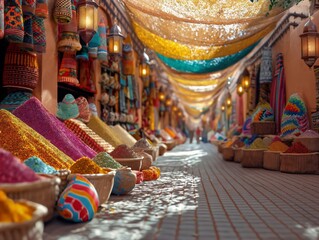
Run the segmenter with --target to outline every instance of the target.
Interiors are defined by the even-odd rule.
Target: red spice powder
[[[307,146],[306,148],[302,143],[298,142],[294,142],[296,143],[293,143],[291,147],[290,147],[284,152],[287,153],[308,153],[310,152],[308,148],[307,150]]]

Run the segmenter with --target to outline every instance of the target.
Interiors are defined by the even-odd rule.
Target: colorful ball
[[[57,208],[58,214],[63,218],[70,221],[75,222],[86,222],[91,220],[94,216],[98,209],[99,204],[99,200],[97,192],[93,185],[84,177],[80,175],[73,175],[65,190],[62,193],[58,201]]]

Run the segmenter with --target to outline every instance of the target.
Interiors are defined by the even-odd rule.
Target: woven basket
[[[71,171],[67,169],[62,169],[64,170],[58,170],[58,173],[54,174],[38,174],[45,177],[49,177],[54,176],[59,178],[60,180],[59,188],[59,192],[58,196],[60,196],[62,192],[63,192],[67,185],[68,181],[68,177],[71,172]]]
[[[265,150],[261,149],[243,149],[242,161],[241,162],[242,167],[253,168],[262,168],[263,166],[263,155]]]
[[[265,151],[264,153],[263,164],[263,168],[270,170],[274,170],[279,171],[280,169],[280,152],[278,151]]]
[[[281,163],[280,166],[280,170],[281,172],[292,173],[319,173],[319,166],[318,153],[280,153],[280,159]]]
[[[125,166],[129,167],[133,170],[141,171],[140,170],[142,165],[142,161],[143,157],[140,157],[136,158],[113,158],[123,166]]]
[[[162,144],[158,146],[159,152],[159,156],[163,156],[167,150],[167,146],[163,144]]]
[[[176,145],[175,141],[173,139],[172,141],[168,141],[162,142],[167,146],[167,150],[169,151],[173,149]]]
[[[240,163],[242,160],[243,153],[243,149],[241,148],[234,148],[234,162]]]
[[[250,126],[251,128],[251,132],[252,134],[263,135],[271,135],[276,133],[276,126],[274,121],[265,121],[263,122],[252,122]]]
[[[223,159],[227,161],[233,161],[234,157],[234,151],[232,147],[223,147],[222,152]]]
[[[42,240],[44,225],[42,219],[48,213],[48,209],[42,205],[29,201],[23,200],[19,200],[15,202],[17,202],[25,204],[34,209],[33,215],[31,220],[18,223],[0,223],[0,239],[3,240]]]
[[[221,153],[222,153],[223,145],[225,143],[221,142],[219,143],[217,149],[218,147],[218,152]]]
[[[301,143],[309,149],[309,151],[314,152],[319,152],[319,138],[310,138],[298,137],[294,139],[294,142],[299,142]]]
[[[98,194],[99,198],[99,202],[100,206],[104,203],[107,202],[110,196],[114,183],[114,181],[115,171],[111,171],[106,174],[80,174],[84,177],[90,181],[95,188]],[[70,174],[68,178],[69,179],[73,177],[74,175],[75,174]]]
[[[59,190],[60,179],[56,177],[51,177],[41,177],[41,180],[34,182],[29,182],[10,184],[0,184],[0,189],[6,193],[9,198],[16,200],[23,199],[31,201],[36,203],[41,204],[48,208],[48,214],[44,217],[44,221],[48,221],[52,218],[54,214],[54,210]]]

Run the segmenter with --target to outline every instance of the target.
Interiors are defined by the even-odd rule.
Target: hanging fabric
[[[53,14],[53,16],[56,22],[60,24],[66,24],[71,22],[72,16],[72,7],[71,0],[56,0],[55,2],[55,6]]]
[[[22,48],[29,51],[33,51],[34,49],[33,29],[33,17],[35,13],[36,2],[35,0],[29,1],[31,0],[23,0],[22,3],[23,14],[24,24],[24,37],[23,41]]]
[[[276,127],[276,131],[278,134],[281,130],[280,128],[282,115],[286,104],[286,90],[285,75],[283,61],[283,57],[282,53],[278,53],[276,57],[276,67],[272,83],[271,90],[270,102],[271,106],[273,109],[275,117]]]
[[[270,47],[264,47],[262,50],[261,62],[260,67],[260,82],[261,84],[266,83],[271,83],[272,81],[272,48]]]
[[[4,36],[4,0],[0,0],[0,38],[1,40]]]

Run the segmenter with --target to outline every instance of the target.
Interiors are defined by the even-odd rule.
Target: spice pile
[[[103,139],[114,147],[118,146],[118,145],[122,144],[120,140],[118,139],[116,135],[114,135],[110,129],[110,127],[106,124],[97,116],[91,116],[90,122],[86,125]]]
[[[271,151],[285,152],[289,147],[287,145],[280,141],[274,141],[268,146],[268,150]]]
[[[76,129],[80,129],[79,128],[87,134],[90,138],[91,139],[102,148],[103,148],[103,151],[110,152],[113,150],[114,150],[114,148],[111,144],[107,142],[103,139],[97,134],[93,131],[84,123],[78,120],[74,119],[71,119],[64,122],[64,124],[70,129],[79,137],[81,138],[81,140],[85,142],[86,140],[81,137],[79,133],[82,131]],[[99,152],[92,147],[91,148],[97,152]]]
[[[247,146],[247,149],[265,149],[266,151],[267,147],[261,138],[256,138],[251,144]]]
[[[5,110],[0,110],[0,146],[10,152],[14,155],[20,159],[27,159],[33,156],[36,156],[43,160],[46,163],[58,170],[61,169],[68,169],[73,163],[72,159],[66,155],[57,148],[41,135],[27,125],[9,112]]]
[[[25,165],[21,163],[19,159],[3,149],[0,149],[0,183],[12,183],[29,182],[33,182],[39,180],[40,178],[39,176],[35,174],[35,172]],[[1,210],[0,212],[0,216],[2,214]]]
[[[83,157],[79,159],[70,167],[71,174],[94,174],[105,173],[105,171],[100,167],[95,162],[90,159],[86,157]]]
[[[140,156],[136,153],[130,148],[126,145],[125,144],[121,144],[113,150],[110,154],[113,158],[137,158]]]
[[[290,147],[284,152],[287,153],[308,153],[310,152],[303,144],[299,142],[294,142],[296,143],[293,143],[291,147]]]
[[[34,156],[24,161],[24,164],[34,171],[34,172],[38,173],[49,174],[54,174],[58,173],[53,167],[43,162],[40,158]]]
[[[102,153],[97,154],[93,159],[94,162],[98,165],[103,168],[107,168],[118,169],[122,167],[122,165],[114,160],[109,154],[105,152],[100,152]]]
[[[47,139],[54,145],[71,158],[75,160],[84,156],[92,158],[97,153],[87,146],[76,136],[59,120],[45,109],[40,101],[37,98],[33,97],[32,98],[16,109],[13,114],[35,130],[36,131]]]
[[[1,211],[0,218],[0,223],[18,223],[26,221],[31,220],[33,215],[34,209],[25,204],[21,203],[17,203],[12,200],[12,199],[8,198],[4,192],[0,190],[0,207]]]

